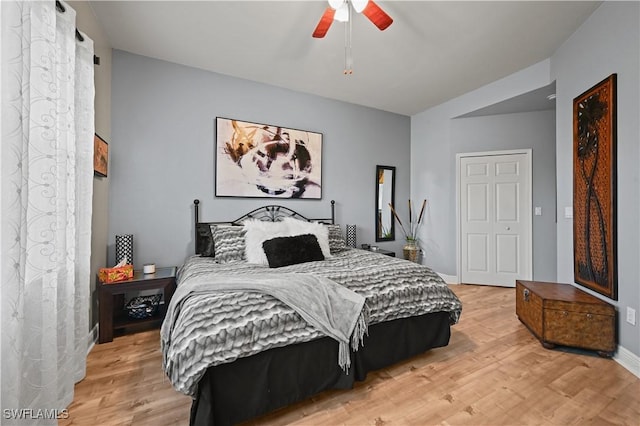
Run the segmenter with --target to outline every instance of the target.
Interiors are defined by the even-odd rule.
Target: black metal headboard
[[[279,221],[286,217],[292,217],[301,220],[312,222],[316,222],[328,224],[335,224],[335,200],[331,200],[331,218],[309,218],[293,210],[283,206],[275,205],[269,205],[258,208],[232,221],[204,222],[200,222],[199,206],[200,202],[198,199],[194,199],[195,225],[195,233],[196,253],[198,253],[198,247],[199,235],[198,228],[201,226],[219,224],[242,225],[242,222],[247,219],[255,219],[274,222]]]

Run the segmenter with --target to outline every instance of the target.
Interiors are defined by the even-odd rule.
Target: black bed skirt
[[[351,354],[352,364],[348,376],[338,365],[338,343],[330,337],[270,350],[230,363],[209,368],[199,383],[197,397],[192,404],[190,424],[194,426],[228,425],[235,424],[303,400],[327,389],[351,389],[356,381],[364,380],[368,372],[382,368],[434,348],[448,345],[450,335],[449,312],[439,312],[397,320],[371,325],[363,347]]]

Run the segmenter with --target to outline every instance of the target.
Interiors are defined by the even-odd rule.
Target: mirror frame
[[[378,204],[379,196],[379,175],[381,171],[391,171],[392,176],[391,199],[391,204],[395,206],[395,176],[396,166],[390,166],[376,165],[375,184],[375,207],[374,211],[375,215],[375,242],[388,241],[395,241],[395,221],[392,215],[391,219],[390,236],[388,237],[380,237],[381,231],[379,228],[378,212],[379,208]]]

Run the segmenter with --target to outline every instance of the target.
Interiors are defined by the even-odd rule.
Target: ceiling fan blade
[[[328,31],[333,21],[335,13],[335,10],[330,7],[327,7],[318,24],[313,33],[313,38],[323,38]]]
[[[369,1],[365,8],[363,9],[362,14],[364,15],[375,25],[382,31],[389,27],[393,23],[393,19],[376,4],[373,0],[369,0]]]

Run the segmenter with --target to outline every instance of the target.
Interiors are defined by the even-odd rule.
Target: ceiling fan
[[[350,11],[350,6],[356,12],[364,15],[375,25],[382,31],[389,27],[394,20],[385,12],[372,0],[328,0],[329,5],[322,16],[313,33],[313,38],[324,38],[334,20],[342,22],[349,21]]]

